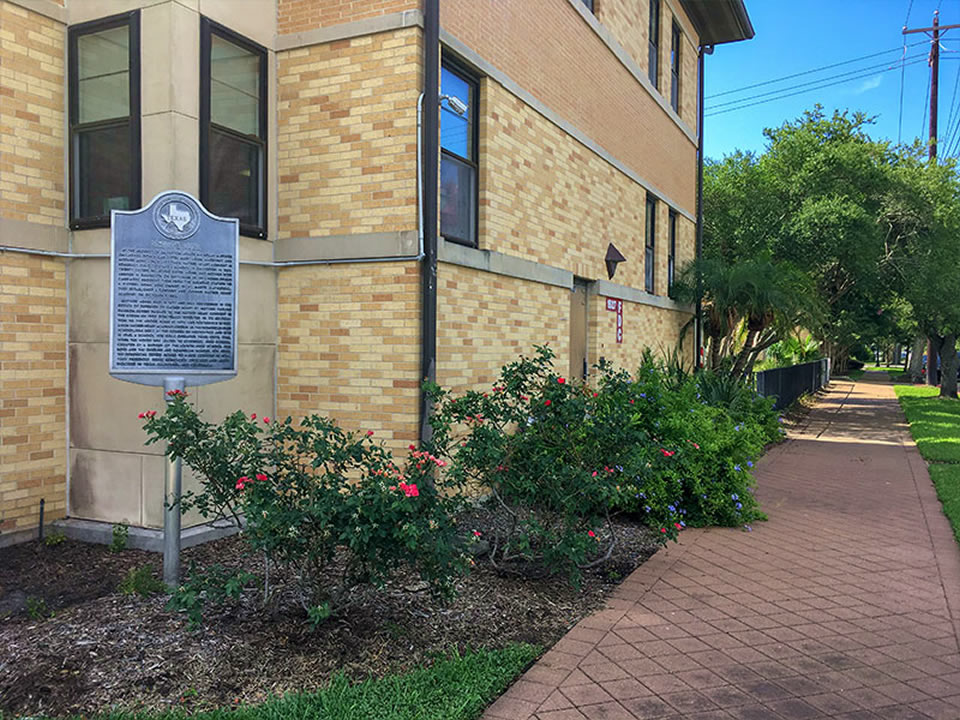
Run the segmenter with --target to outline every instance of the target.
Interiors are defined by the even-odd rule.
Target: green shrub
[[[112,540],[109,546],[110,551],[117,553],[123,551],[127,547],[129,532],[129,527],[125,524],[115,524],[112,529]]]
[[[130,568],[118,587],[119,591],[125,595],[139,594],[144,597],[147,597],[161,593],[166,589],[163,582],[154,576],[154,570],[152,566],[148,565],[135,568]]]
[[[238,601],[246,588],[257,582],[257,576],[245,571],[227,569],[217,563],[202,570],[191,564],[186,581],[173,591],[167,604],[168,609],[186,614],[191,627],[197,627],[201,624],[203,611],[208,604],[220,606]]]
[[[700,396],[700,380],[663,368],[647,352],[635,378],[605,363],[598,366],[595,386],[568,381],[553,370],[553,351],[540,346],[533,357],[523,357],[503,368],[497,384],[488,392],[469,391],[458,398],[437,387],[429,388],[436,408],[433,420],[434,452],[450,460],[448,474],[458,486],[472,485],[489,494],[510,514],[511,526],[499,537],[492,538],[490,558],[498,566],[519,560],[540,562],[549,572],[565,572],[577,583],[584,568],[607,557],[616,541],[610,519],[615,512],[636,512],[667,542],[687,525],[742,525],[762,516],[751,492],[753,459],[762,452],[765,443],[780,434],[772,404],[744,386],[727,387],[710,402]]]
[[[311,415],[295,426],[289,417],[281,423],[236,412],[217,425],[204,421],[181,392],[173,396],[163,415],[143,413],[149,443],[166,439],[169,453],[182,458],[200,479],[200,493],[183,495],[182,510],[194,507],[207,519],[228,515],[244,518],[243,538],[255,550],[263,552],[270,562],[287,567],[298,580],[297,594],[304,611],[326,605],[334,612],[349,588],[365,582],[380,587],[399,567],[412,568],[439,594],[450,593],[453,579],[468,564],[452,518],[460,505],[460,494],[450,492],[445,481],[433,482],[433,471],[444,462],[411,446],[405,463],[400,467],[386,450],[372,440],[373,431],[362,434],[347,433],[326,418]],[[325,571],[338,553],[345,555],[346,567],[336,581]]]

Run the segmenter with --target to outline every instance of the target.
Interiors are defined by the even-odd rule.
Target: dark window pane
[[[441,234],[446,238],[473,245],[475,182],[475,169],[469,165],[444,154],[441,163],[440,198],[440,220]]]
[[[441,70],[441,94],[459,99],[468,108],[462,116],[455,112],[447,99],[441,102],[441,113],[440,124],[442,148],[463,158],[473,161],[473,134],[475,130],[472,123],[475,98],[473,85],[448,68],[444,66]]]
[[[647,199],[646,203],[645,224],[645,288],[647,292],[654,293],[655,231],[656,203],[655,199]]]
[[[660,4],[659,0],[650,0],[649,11],[649,41],[648,64],[648,72],[649,78],[654,87],[658,88],[659,68],[659,40],[660,18]]]
[[[654,249],[651,247],[647,247],[645,251],[645,290],[649,293],[654,293]]]
[[[671,105],[675,111],[679,112],[679,94],[680,72],[680,53],[681,33],[678,27],[674,24],[672,28],[671,53]]]
[[[77,38],[77,65],[78,121],[80,124],[129,116],[129,26],[125,26],[82,35]]]
[[[261,226],[259,214],[260,201],[259,194],[261,166],[259,146],[211,128],[209,139],[209,196],[206,202],[208,209],[215,214],[225,217],[237,217],[242,225]]]
[[[128,123],[117,126],[79,131],[74,135],[74,171],[79,179],[77,194],[77,217],[91,217],[108,216],[112,209],[129,209],[133,206],[130,194],[131,186],[130,130]]]
[[[213,34],[211,38],[211,91],[210,108],[212,122],[244,134],[259,136],[260,56]]]
[[[668,288],[673,286],[675,275],[676,243],[677,225],[677,217],[676,213],[671,211],[669,218],[669,245],[668,268]]]

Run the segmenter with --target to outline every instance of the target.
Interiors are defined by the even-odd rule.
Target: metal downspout
[[[698,112],[697,133],[698,137],[697,146],[697,198],[696,207],[697,215],[695,247],[695,258],[699,261],[702,256],[703,234],[703,189],[704,155],[703,151],[704,137],[704,55],[713,53],[713,46],[700,46],[698,54]],[[695,322],[695,348],[694,369],[699,370],[702,366],[702,349],[703,343],[702,320],[702,282],[698,273],[696,297]]]
[[[422,201],[424,238],[421,287],[421,348],[420,381],[432,383],[436,381],[437,288],[439,124],[439,79],[440,49],[439,26],[439,0],[423,0],[424,35],[423,106],[425,110],[422,127],[423,173]],[[421,443],[429,442],[432,436],[432,429],[428,421],[433,407],[421,386],[419,409]]]

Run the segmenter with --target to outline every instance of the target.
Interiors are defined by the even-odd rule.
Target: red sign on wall
[[[615,298],[606,298],[606,310],[616,312],[616,344],[622,344],[623,338],[623,301]]]

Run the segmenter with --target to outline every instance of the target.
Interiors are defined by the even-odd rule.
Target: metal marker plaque
[[[237,338],[238,220],[213,216],[186,192],[172,191],[157,195],[148,206],[136,211],[113,211],[111,227],[110,374],[119,379],[141,384],[163,386],[166,378],[176,377],[193,386],[230,379],[237,374]]]

